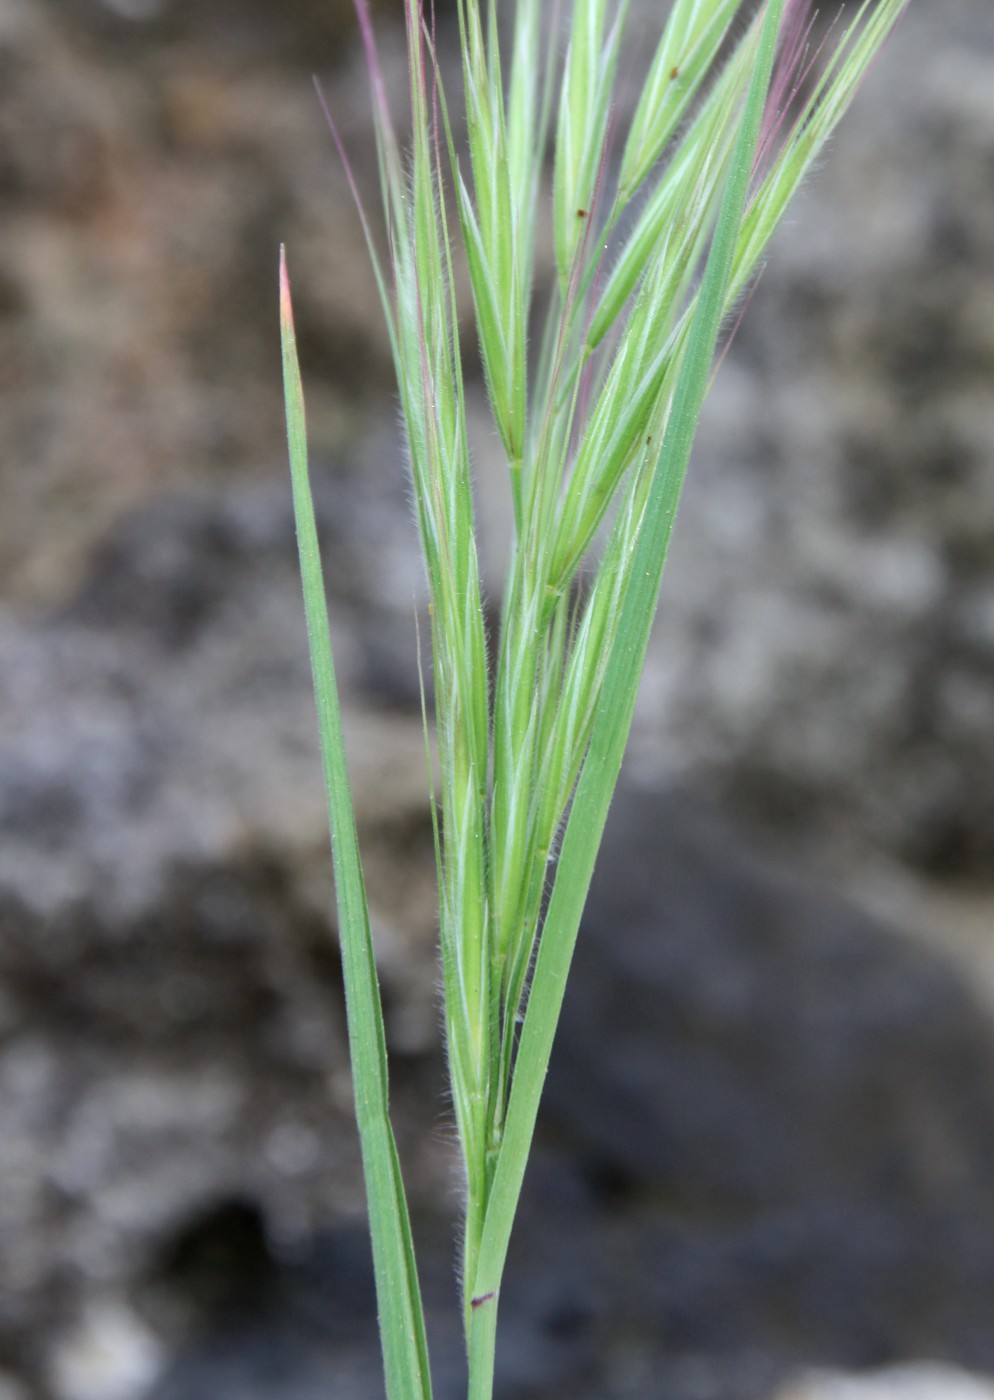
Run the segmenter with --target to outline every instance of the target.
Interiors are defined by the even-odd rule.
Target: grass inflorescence
[[[626,130],[618,130],[616,97],[627,0],[573,0],[551,38],[541,0],[458,0],[462,91],[450,102],[437,70],[432,13],[406,0],[411,147],[400,148],[366,0],[355,0],[372,86],[388,258],[381,262],[365,211],[361,211],[391,343],[429,592],[438,760],[437,847],[445,1038],[466,1189],[460,1273],[472,1400],[489,1400],[502,1271],[577,929],[626,743],[675,512],[721,331],[754,277],[789,202],[829,138],[907,0],[868,0],[815,45],[810,0],[673,0]],[[388,1395],[397,1400],[431,1395],[428,1353],[406,1206],[388,1114],[386,1052],[309,494],[302,401],[285,267],[282,274],[285,381],[301,560],[329,800],[357,1107],[372,1227]],[[489,638],[484,620],[456,287],[465,268],[471,286],[478,350],[496,436],[502,446],[514,525],[498,634]],[[551,248],[538,248],[541,187],[551,166]],[[535,271],[553,266],[547,289]]]

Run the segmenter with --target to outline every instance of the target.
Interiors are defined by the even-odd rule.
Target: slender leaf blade
[[[327,792],[355,1101],[369,1211],[385,1373],[389,1400],[431,1400],[431,1387],[426,1336],[407,1205],[389,1113],[385,1033],[353,807],[348,776],[317,529],[309,481],[305,412],[285,257],[281,249],[280,274],[281,334],[287,431],[299,555],[320,740]]]

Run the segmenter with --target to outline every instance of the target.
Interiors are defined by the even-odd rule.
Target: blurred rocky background
[[[438,1037],[432,877],[413,621],[423,601],[382,329],[359,230],[309,78],[320,75],[367,189],[374,186],[366,90],[346,0],[0,0],[0,1233],[1,1400],[349,1400],[381,1393],[344,1037],[327,853],[284,458],[275,320],[276,246],[287,243],[294,282],[338,652],[393,1061],[393,1097],[426,1275],[439,1397],[459,1396],[461,1365],[452,1268],[456,1190]],[[994,1361],[994,12],[988,0],[916,0],[778,243],[712,394],[680,523],[629,765],[585,927],[503,1308],[499,1390],[503,1399],[860,1400],[991,1400]],[[481,429],[478,472],[488,519],[502,514],[488,438]],[[397,5],[381,0],[385,62],[402,83]],[[647,0],[635,23],[659,23]]]

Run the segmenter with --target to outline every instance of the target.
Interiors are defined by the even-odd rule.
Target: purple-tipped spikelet
[[[816,16],[813,0],[786,0],[780,35],[778,56],[766,103],[754,168],[755,176],[765,172],[772,160],[774,150],[785,125],[795,107],[796,101],[817,57],[809,52],[810,39]]]

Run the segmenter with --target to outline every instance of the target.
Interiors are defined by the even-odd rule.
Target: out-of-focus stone
[[[565,1098],[570,1127],[592,1162],[617,1178],[657,1190],[686,1209],[727,1215],[843,1201],[876,1202],[910,1220],[958,1201],[958,1208],[994,1225],[994,1195],[985,1161],[994,1150],[994,1029],[985,1008],[973,1000],[955,966],[768,863],[695,802],[627,788],[619,797],[587,909],[546,1099],[552,1115]]]
[[[114,522],[170,484],[262,475],[285,454],[275,321],[277,252],[281,241],[288,247],[302,346],[307,365],[311,427],[318,450],[332,451],[355,440],[366,409],[379,408],[388,385],[389,350],[361,228],[310,78],[316,67],[330,81],[360,186],[372,201],[377,181],[366,82],[354,63],[358,42],[340,22],[349,5],[162,4],[156,16],[126,18],[95,0],[7,0],[0,15],[0,153],[0,385],[7,404],[0,428],[0,585],[7,597],[51,604],[72,595],[85,571],[88,552]],[[383,62],[396,74],[399,52],[386,25]]]
[[[359,228],[308,80],[317,55],[362,188],[376,199],[367,87],[356,47],[336,30],[343,6],[10,0],[0,8],[0,381],[7,407],[0,423],[0,582],[21,607],[0,617],[0,1356],[31,1361],[31,1395],[94,1333],[86,1298],[150,1326],[166,1351],[199,1327],[217,1330],[160,1381],[172,1398],[327,1393],[331,1314],[338,1388],[367,1396],[378,1383],[368,1283],[343,1216],[361,1212],[335,951],[329,944],[326,839],[288,509],[265,489],[215,492],[224,478],[268,473],[284,456],[272,290],[277,242],[288,242],[317,461],[383,417],[389,358]],[[991,851],[994,496],[990,488],[992,12],[987,0],[922,1],[910,10],[773,257],[717,384],[682,514],[636,736],[639,770],[699,782],[801,840],[827,839],[855,866],[876,852],[986,879]],[[857,916],[750,874],[734,840],[696,839],[688,816],[681,868],[665,877],[700,944],[681,953],[651,936],[675,906],[646,917],[647,934],[595,955],[593,1020],[626,987],[604,1033],[621,1089],[599,1072],[552,1084],[568,1159],[550,1130],[523,1225],[519,1308],[507,1302],[506,1394],[755,1400],[792,1347],[807,1361],[869,1365],[925,1346],[990,1369],[990,1260],[988,1026],[941,959],[922,959]],[[420,577],[393,440],[381,437],[360,468],[319,491],[395,1076],[394,1101],[417,1195],[438,1198],[446,1146],[408,1096],[427,1081],[428,1120],[445,1121],[429,1048],[436,1040],[433,894],[412,628]],[[252,1242],[202,1287],[254,1294],[249,1334],[202,1304],[175,1255],[227,1249],[249,1219]],[[816,1091],[858,1108],[860,1176],[815,1119]],[[445,1275],[441,1397],[460,1392],[447,1239],[427,1252]],[[193,476],[201,489],[134,518],[92,561],[93,546],[129,506]],[[297,1249],[308,1255],[291,1288],[318,1344],[308,1352],[297,1312],[283,1330],[277,1303]],[[653,896],[670,866],[654,852],[618,882],[631,901],[647,868]],[[389,87],[404,87],[396,27],[383,29]],[[636,1134],[626,1141],[616,1110],[635,1078]],[[60,615],[28,621],[26,598],[59,600]],[[330,1224],[332,1262],[306,1243]]]
[[[994,565],[994,424],[990,388],[994,357],[994,257],[989,232],[994,154],[994,8],[968,0],[909,7],[806,194],[779,235],[708,403],[679,519],[635,739],[640,761],[672,776],[691,775],[756,818],[830,844],[852,861],[875,849],[946,876],[989,874],[994,845],[994,646],[987,622]]]
[[[923,1353],[994,1368],[994,1194],[989,1167],[994,1148],[994,1021],[957,966],[787,872],[694,802],[629,788],[618,795],[578,945],[544,1100],[553,1142],[564,1162],[577,1163],[611,1204],[594,1236],[605,1309],[658,1357],[734,1356],[866,1366]],[[556,1249],[537,1213],[525,1227],[534,1254]]]
[[[74,1330],[63,1339],[53,1358],[51,1370],[51,1385],[58,1400],[142,1400],[157,1377],[163,1362],[161,1345],[153,1333],[135,1313],[115,1302],[90,1304]]]
[[[175,498],[134,519],[105,550],[86,589],[64,613],[32,628],[8,614],[0,620],[0,977],[4,1028],[0,1071],[0,1343],[55,1326],[81,1297],[130,1276],[209,1201],[254,1201],[274,1239],[293,1239],[361,1205],[330,880],[327,833],[288,489],[282,486]],[[377,655],[399,649],[398,628],[409,636],[418,576],[389,604],[366,530],[389,536],[390,491],[377,481],[375,528],[365,511],[363,477],[323,477],[317,472],[319,511],[327,548],[341,679],[350,698],[345,715],[390,1039],[402,1063],[420,1064],[437,1043],[435,901],[424,739],[418,710]],[[105,1343],[84,1317],[65,1342],[58,1374],[80,1376]],[[420,1136],[412,1153],[415,1192],[446,1173],[444,1144]],[[405,491],[395,473],[397,516],[406,529]],[[76,1400],[84,1381],[64,1380],[59,1393]],[[403,1074],[396,1097],[404,1138]],[[397,548],[392,581],[404,571]]]
[[[802,1366],[866,1367],[923,1353],[994,1371],[989,1317],[994,1306],[994,1198],[988,1170],[994,1109],[994,1025],[951,965],[770,862],[733,830],[686,799],[651,796],[628,788],[620,793],[566,996],[565,1018],[502,1293],[497,1393],[502,1399],[637,1400],[662,1393],[677,1400],[759,1400]],[[258,1258],[262,1279],[231,1322],[209,1327],[207,1341],[180,1349],[153,1392],[154,1400],[206,1400],[269,1395],[318,1400],[332,1371],[344,1397],[368,1392],[373,1335],[368,1249],[355,1231],[336,1229],[289,1258]],[[417,1221],[439,1400],[465,1394],[446,1241]],[[945,1400],[925,1371],[907,1400]],[[175,1270],[158,1284],[166,1295],[182,1283]],[[251,1270],[229,1269],[229,1292]],[[957,1388],[950,1400],[983,1400]]]
[[[827,1371],[813,1371],[797,1377],[777,1392],[776,1400],[994,1400],[994,1379],[972,1373],[957,1367],[935,1363],[917,1362],[859,1374]]]

